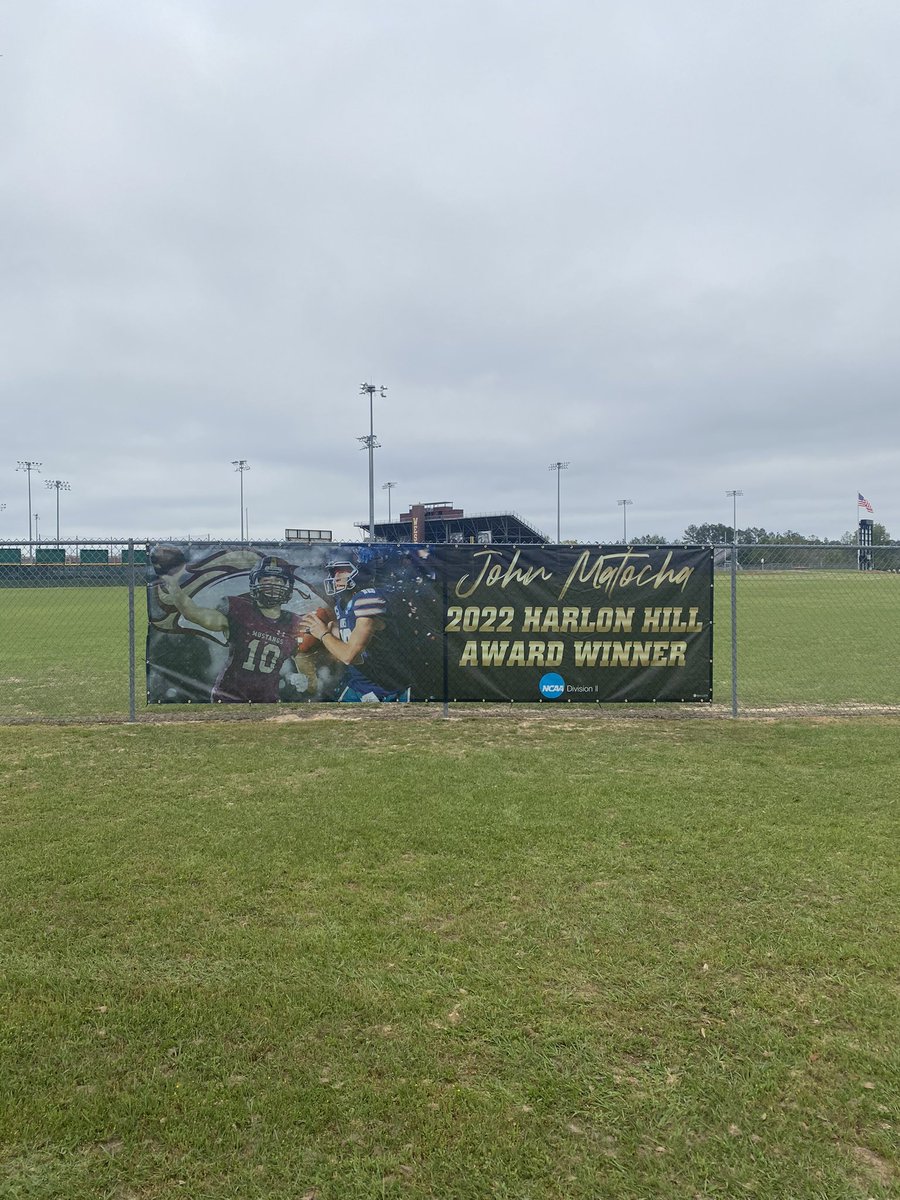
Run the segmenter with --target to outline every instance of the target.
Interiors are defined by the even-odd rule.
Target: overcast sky
[[[629,497],[628,532],[679,537],[688,523],[732,520],[726,489],[741,488],[737,523],[836,537],[854,524],[859,490],[894,536],[900,538],[900,154],[900,5],[890,0],[307,0],[33,0],[8,7],[0,33],[0,387],[0,539],[27,535],[27,480],[16,461],[40,460],[32,485],[42,537],[55,533],[55,495],[44,481],[62,478],[61,536],[237,536],[240,482],[230,460],[246,458],[245,497],[251,536],[280,536],[286,526],[324,527],[347,539],[368,513],[365,381],[389,388],[376,403],[376,519],[387,518],[386,480],[395,480],[392,509],[445,498],[472,512],[514,511],[546,533],[556,533],[556,460],[571,461],[561,480],[562,537],[605,542],[622,536],[620,499]]]

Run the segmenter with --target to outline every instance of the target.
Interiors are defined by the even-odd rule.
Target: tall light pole
[[[247,460],[241,459],[237,460],[232,460],[232,464],[240,475],[240,509],[241,539],[242,545],[245,540],[245,515],[243,485],[243,476],[244,472],[250,469]]]
[[[368,528],[370,541],[374,541],[374,450],[378,445],[374,433],[373,399],[376,392],[382,398],[386,397],[387,390],[386,386],[378,386],[368,383],[363,383],[360,388],[360,394],[367,394],[369,398],[370,418],[370,431],[368,436],[360,439],[368,449],[369,495],[369,521]]]
[[[557,544],[561,542],[560,529],[560,479],[562,471],[569,468],[570,464],[569,462],[558,461],[549,465],[549,470],[557,472]]]
[[[738,497],[744,495],[742,490],[733,489],[726,491],[726,496],[732,498],[733,504],[733,534],[732,541],[736,545],[737,537],[736,512],[736,502]]]
[[[55,489],[56,493],[56,538],[57,548],[59,548],[60,536],[59,494],[61,490],[71,491],[69,482],[61,480],[51,480],[49,479],[45,481],[45,487],[49,489]]]
[[[397,486],[396,481],[388,481],[382,485],[382,490],[386,490],[388,494],[388,523],[392,523],[391,506],[391,492],[393,488]]]
[[[16,470],[26,472],[28,484],[28,502],[29,524],[29,543],[32,543],[32,509],[31,486],[31,476],[32,472],[40,473],[41,462],[30,460],[19,460]]]
[[[40,544],[39,529],[39,514],[36,510],[34,514],[35,534],[35,541]]]
[[[622,507],[623,513],[623,544],[627,545],[627,507],[634,502],[630,499],[617,499],[617,504]]]

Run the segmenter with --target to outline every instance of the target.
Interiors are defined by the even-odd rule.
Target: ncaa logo
[[[557,700],[561,698],[565,689],[565,682],[562,676],[556,673],[548,673],[543,676],[539,683],[539,690],[543,699],[553,700]]]

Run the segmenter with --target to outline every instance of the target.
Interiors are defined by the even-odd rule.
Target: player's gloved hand
[[[309,690],[310,682],[306,675],[299,673],[292,673],[287,676],[287,682],[297,691],[302,693]]]

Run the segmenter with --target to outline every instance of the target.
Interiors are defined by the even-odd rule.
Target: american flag
[[[858,493],[858,507],[862,507],[870,513],[873,513],[873,507],[869,500],[864,497],[861,493]]]

